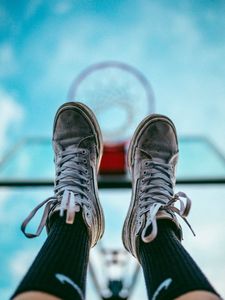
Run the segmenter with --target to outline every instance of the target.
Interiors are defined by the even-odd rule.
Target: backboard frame
[[[98,175],[98,185],[99,189],[124,189],[131,188],[132,185],[130,176],[127,174],[118,175]],[[53,179],[38,179],[18,178],[12,179],[4,178],[0,180],[0,187],[40,187],[53,186],[54,184]],[[13,146],[11,148],[2,158],[0,162],[0,169],[5,164],[25,145],[29,143],[49,143],[50,139],[49,137],[25,137]],[[192,185],[206,184],[204,185],[212,184],[225,184],[225,176],[215,177],[209,177],[205,178],[177,178],[177,184]],[[219,159],[225,164],[225,159],[224,155],[220,152],[210,139],[204,136],[183,136],[182,139],[189,140],[201,140],[208,145]]]

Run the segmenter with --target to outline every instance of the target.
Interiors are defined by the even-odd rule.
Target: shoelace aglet
[[[62,217],[63,217],[64,213],[64,212],[67,208],[68,203],[69,199],[69,191],[67,190],[65,190],[62,197],[60,208],[59,216]]]
[[[75,219],[76,212],[79,212],[80,211],[80,207],[78,203],[77,203],[75,198],[75,194],[71,192],[70,195],[69,202],[67,210],[67,214],[66,223],[69,224],[73,224]]]

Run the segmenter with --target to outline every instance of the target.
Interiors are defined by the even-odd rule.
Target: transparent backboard
[[[51,138],[27,138],[22,141],[13,147],[3,158],[0,165],[0,183],[9,182],[34,182],[43,182],[41,183],[53,182],[54,176],[54,160],[51,142]],[[180,155],[177,173],[177,181],[183,183],[190,181],[192,184],[196,179],[196,182],[207,180],[223,180],[225,177],[225,159],[208,139],[201,137],[180,137],[179,141]],[[124,176],[124,181],[129,180]]]

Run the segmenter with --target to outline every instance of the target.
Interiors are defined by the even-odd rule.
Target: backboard
[[[5,155],[2,159],[0,165],[0,185],[5,186],[40,186],[53,185],[54,176],[53,152],[50,137],[29,137],[23,139],[10,150]],[[210,140],[202,136],[184,136],[179,138],[180,152],[180,158],[177,173],[177,183],[190,184],[195,184],[204,183],[208,184],[213,183],[225,183],[225,159],[223,156],[213,144]],[[103,175],[99,176],[99,188],[126,188],[131,186],[130,178],[128,172],[124,173],[126,174],[113,176],[114,175]]]

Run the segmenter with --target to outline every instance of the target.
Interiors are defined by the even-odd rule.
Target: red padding
[[[126,172],[126,157],[125,159],[126,153],[126,146],[124,142],[123,144],[113,145],[104,145],[104,148],[103,155],[100,167],[100,174],[125,174]]]

